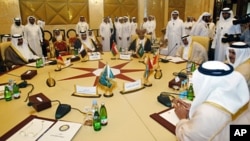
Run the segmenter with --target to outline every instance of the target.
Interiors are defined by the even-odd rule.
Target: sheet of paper
[[[5,85],[0,85],[0,99],[3,99],[4,97],[4,91]]]
[[[34,118],[22,128],[19,130],[9,138],[8,137],[7,141],[34,141],[44,133],[54,122],[55,121],[51,121],[40,119]]]
[[[185,60],[179,57],[167,56],[166,59],[172,62],[176,63],[185,61]]]
[[[174,108],[172,109],[167,111],[160,114],[160,116],[166,120],[167,121],[174,125],[176,125],[179,121],[179,119],[176,114],[174,110]]]
[[[53,125],[54,126],[50,128],[38,141],[71,141],[74,136],[78,131],[82,125],[83,124],[71,122],[65,121],[58,121]]]

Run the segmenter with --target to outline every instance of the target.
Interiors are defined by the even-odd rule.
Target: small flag
[[[63,59],[61,55],[59,54],[57,58],[57,60],[63,61]]]
[[[154,56],[153,65],[156,65],[158,63],[159,55],[158,54]]]
[[[137,52],[137,53],[141,58],[144,54],[144,50],[142,44],[140,44],[140,46]]]
[[[99,83],[104,86],[109,88],[112,87],[112,83],[111,83],[110,79],[114,78],[114,75],[111,69],[110,69],[109,65],[105,65],[107,66],[105,67],[103,72],[102,72],[100,76]]]
[[[116,45],[114,41],[112,45],[111,51],[113,55],[114,56],[118,54],[117,46]]]
[[[150,58],[148,57],[147,61],[148,69],[151,70],[153,69],[153,65]]]

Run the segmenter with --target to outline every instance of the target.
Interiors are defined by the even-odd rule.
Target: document
[[[176,114],[174,110],[174,108],[171,108],[173,109],[164,112],[160,114],[159,115],[164,119],[171,123],[171,124],[176,125],[179,121],[179,119]]]
[[[19,130],[13,135],[9,138],[8,137],[7,141],[34,141],[39,137],[48,129],[54,124],[54,121],[52,121],[41,119],[40,119],[35,118],[30,121],[23,127]]]
[[[82,125],[83,124],[71,122],[65,121],[57,121],[42,137],[37,140],[40,141],[71,141],[74,136],[78,131]]]
[[[168,56],[164,59],[166,59],[174,63],[180,63],[185,62],[185,60],[179,57]]]

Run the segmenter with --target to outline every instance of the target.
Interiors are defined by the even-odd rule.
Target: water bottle
[[[101,124],[102,126],[106,126],[108,124],[107,111],[105,104],[106,103],[102,103],[100,109],[100,116]]]
[[[19,99],[20,98],[20,94],[19,87],[16,83],[14,83],[13,88],[13,95],[14,99]]]
[[[102,126],[101,125],[100,115],[99,114],[98,109],[95,109],[93,117],[93,129],[96,131],[100,131]]]
[[[4,97],[6,101],[11,101],[12,99],[12,93],[9,89],[8,86],[5,86],[4,93]]]
[[[191,101],[193,101],[194,95],[193,86],[191,82],[190,84],[187,95],[187,99]]]

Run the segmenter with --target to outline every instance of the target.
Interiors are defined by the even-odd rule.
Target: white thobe
[[[10,30],[11,35],[17,34],[25,36],[24,35],[24,26],[23,25],[17,26],[14,24],[12,24],[11,27],[11,32]]]
[[[25,24],[24,31],[24,37],[30,47],[35,53],[37,55],[40,57],[43,57],[42,49],[41,44],[42,41],[43,43],[43,39],[41,30],[39,26],[35,24],[31,25],[32,24],[27,24],[26,26]]]
[[[130,39],[129,40],[126,38],[130,38],[131,35],[131,29],[130,24],[131,23],[127,22],[123,24],[122,29],[122,48],[125,48],[127,50],[130,44]]]
[[[224,43],[221,41],[225,34],[229,34],[227,35],[234,34],[240,34],[241,32],[240,24],[236,25],[233,25],[232,20],[233,22],[233,19],[230,19],[222,21],[218,21],[218,23],[216,27],[216,33],[213,41],[212,44],[211,48],[214,48],[215,50],[214,60],[221,61],[223,61],[224,62],[226,58],[226,50],[229,45],[228,43]]]
[[[110,36],[111,38],[110,24],[108,23],[103,22],[100,24],[99,33],[102,38],[102,43],[104,53],[106,51],[110,51]]]
[[[181,38],[185,33],[184,25],[182,20],[181,19],[177,19],[175,20],[170,20],[167,25],[166,28],[166,33],[164,39],[168,39],[168,53],[167,55],[171,56],[175,56],[177,49],[180,45],[182,41]]]

